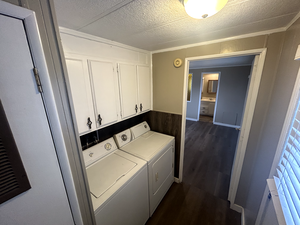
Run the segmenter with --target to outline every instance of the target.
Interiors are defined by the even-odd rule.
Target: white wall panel
[[[65,29],[61,29],[61,37],[63,48],[65,53],[77,54],[105,59],[114,61],[131,63],[143,65],[149,65],[150,52],[145,51],[137,49],[114,42],[96,37],[79,32],[74,31]]]

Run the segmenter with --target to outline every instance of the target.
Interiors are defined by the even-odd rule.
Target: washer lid
[[[98,198],[114,185],[120,179],[133,169],[137,164],[114,153],[98,161],[86,169],[87,171],[88,180],[90,188],[90,192],[97,198]]]

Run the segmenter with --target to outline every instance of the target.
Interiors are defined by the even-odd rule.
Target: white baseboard
[[[213,122],[214,125],[218,125],[223,126],[234,128],[239,128],[242,126],[233,125],[222,123],[217,122]]]
[[[199,120],[192,118],[190,118],[186,117],[186,120],[197,121]]]
[[[174,182],[179,183],[180,183],[180,182],[179,178],[174,177]]]
[[[245,225],[245,219],[244,208],[240,206],[235,204],[231,204],[230,207],[231,209],[237,212],[241,213],[241,225]]]
[[[242,209],[241,218],[241,225],[245,225],[245,219],[244,208]]]

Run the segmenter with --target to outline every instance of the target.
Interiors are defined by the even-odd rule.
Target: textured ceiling
[[[248,65],[252,65],[255,55],[250,55],[246,56],[232,57],[225,58],[213,59],[205,60],[191,61],[189,67],[191,69],[213,68],[224,67],[244,66]]]
[[[58,22],[59,26],[76,30],[132,46],[150,51],[224,38],[251,33],[280,28],[287,26],[300,11],[300,0],[229,0],[226,6],[217,14],[203,20],[197,20],[190,17],[186,14],[183,5],[177,0],[67,0],[54,0]]]

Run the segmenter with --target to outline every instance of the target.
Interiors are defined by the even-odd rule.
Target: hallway
[[[230,209],[227,197],[229,188],[230,176],[238,133],[235,129],[226,127],[213,125],[210,120],[204,118],[198,122],[186,121],[186,133],[184,162],[183,183],[180,184],[174,183],[151,218],[148,220],[147,225],[161,224],[164,225],[183,225],[240,225],[240,214]]]

